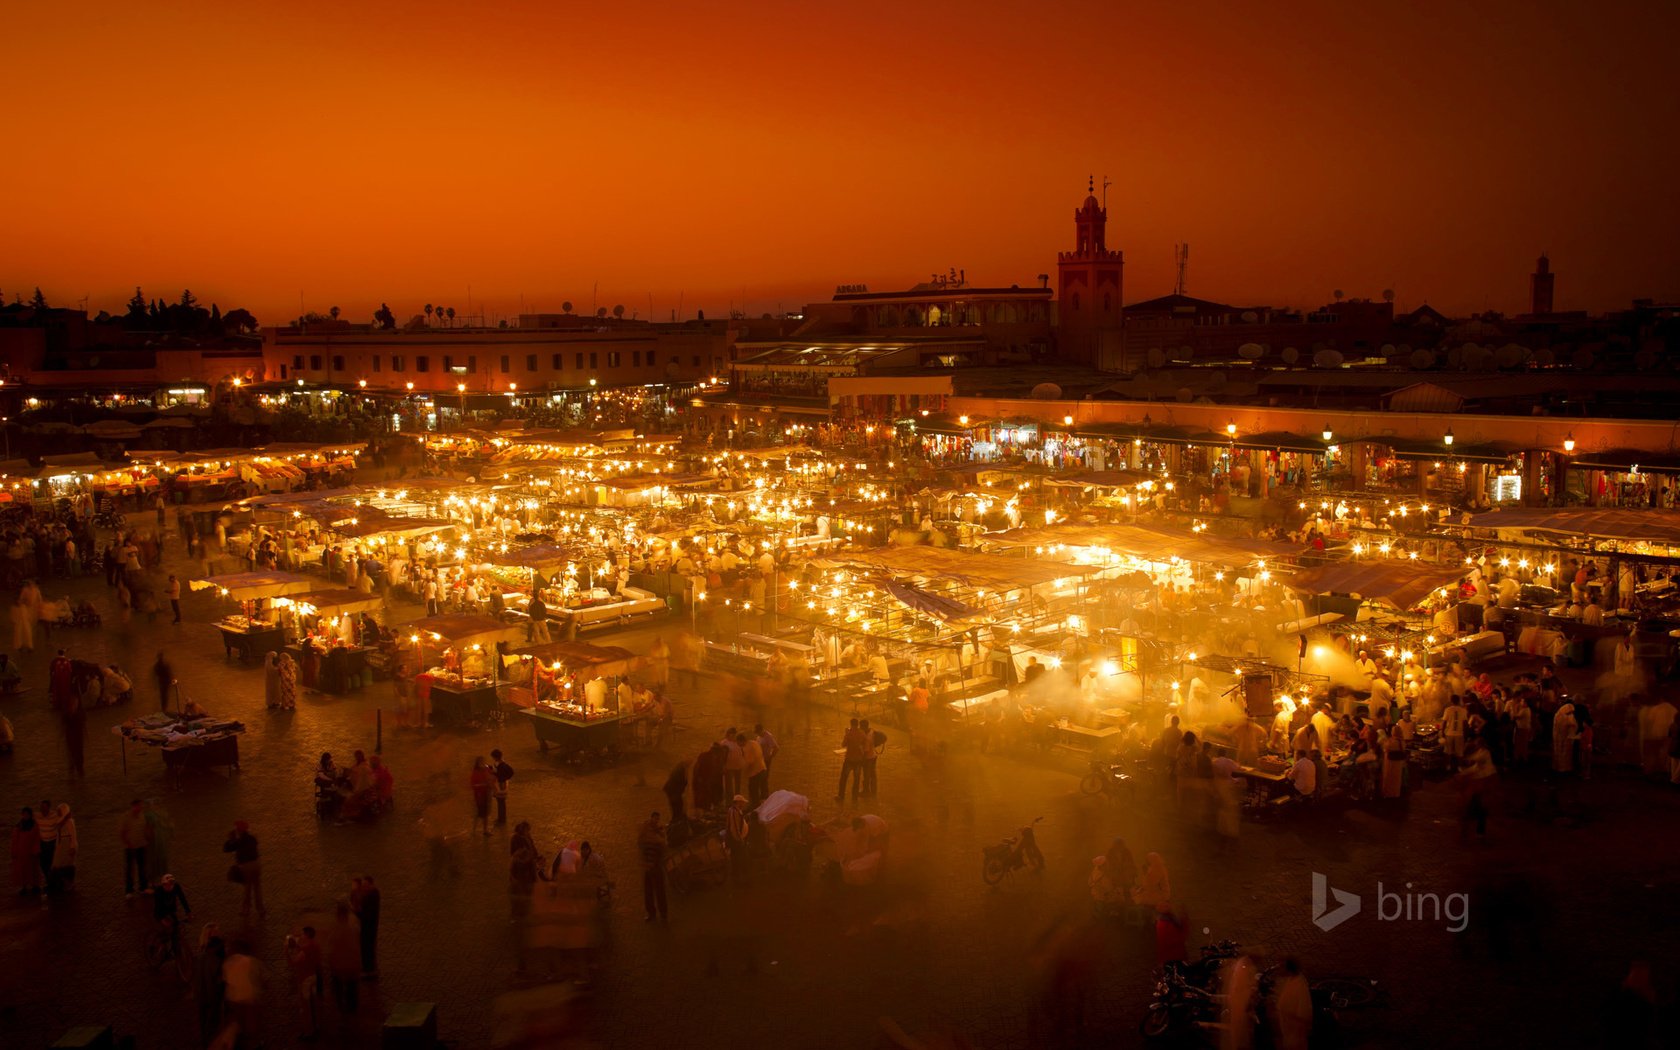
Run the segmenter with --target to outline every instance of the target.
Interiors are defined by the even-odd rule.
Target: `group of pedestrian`
[[[852,802],[856,802],[860,797],[873,798],[877,796],[877,764],[880,753],[887,743],[886,734],[872,727],[867,719],[852,718],[840,741],[843,751],[842,766],[835,802],[842,803],[846,800],[847,788],[850,781]]]
[[[23,806],[20,818],[13,827],[10,842],[10,867],[12,880],[19,896],[37,896],[45,904],[51,895],[67,892],[74,888],[79,847],[77,826],[68,803],[55,804],[50,800],[41,800],[38,810]]]

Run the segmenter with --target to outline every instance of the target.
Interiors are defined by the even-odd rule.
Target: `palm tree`
[[[339,319],[341,311],[339,306],[335,305],[330,308],[329,313],[331,319],[335,321]]]
[[[427,318],[428,326],[430,321],[434,312],[434,306],[430,303],[426,303],[424,307],[424,312]]]
[[[451,328],[453,326],[453,322],[456,316],[456,311],[454,307],[450,307],[445,311],[447,315]]]

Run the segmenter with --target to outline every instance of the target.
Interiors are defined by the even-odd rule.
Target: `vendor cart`
[[[618,751],[621,716],[614,714],[578,715],[559,710],[545,703],[519,712],[531,719],[540,749],[545,753],[554,747],[566,760],[599,759],[609,762],[615,760]]]

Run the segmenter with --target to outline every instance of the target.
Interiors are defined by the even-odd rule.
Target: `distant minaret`
[[[1531,275],[1531,313],[1535,315],[1547,315],[1553,313],[1554,275],[1550,270],[1548,257],[1543,252],[1538,259],[1536,271]]]

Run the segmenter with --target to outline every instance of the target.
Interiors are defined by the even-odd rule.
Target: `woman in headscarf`
[[[1578,730],[1578,724],[1574,712],[1574,704],[1565,701],[1554,714],[1552,724],[1552,742],[1553,768],[1556,773],[1570,773],[1573,768],[1573,752]]]
[[[73,888],[76,874],[77,855],[79,851],[79,843],[76,826],[68,803],[60,803],[57,807],[57,845],[54,851],[49,879],[52,885],[65,890]]]
[[[281,652],[278,657],[277,663],[278,677],[278,698],[280,708],[287,710],[295,709],[298,671],[296,661],[287,653]]]
[[[266,654],[264,659],[265,679],[265,706],[271,710],[278,709],[280,705],[280,695],[281,689],[279,663],[279,654],[273,650]]]
[[[1137,904],[1160,911],[1167,909],[1170,905],[1171,894],[1169,873],[1163,859],[1159,853],[1151,852],[1147,855],[1136,886],[1133,891],[1133,899]]]
[[[41,872],[39,861],[41,839],[32,808],[23,806],[21,817],[12,830],[10,845],[10,865],[12,882],[18,887],[18,896],[32,896],[41,892]]]

